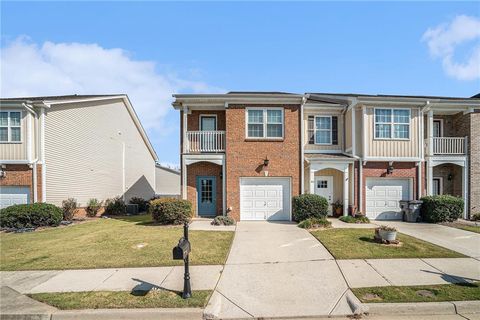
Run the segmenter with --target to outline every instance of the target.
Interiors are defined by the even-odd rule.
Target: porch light
[[[387,168],[387,174],[392,174],[394,169],[393,165],[389,165]]]
[[[266,158],[265,158],[263,163],[266,168],[269,164],[269,160],[267,156]]]
[[[448,181],[452,181],[453,177],[454,176],[450,173],[449,175],[448,173],[447,179]]]

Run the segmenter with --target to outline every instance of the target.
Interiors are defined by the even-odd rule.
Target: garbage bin
[[[402,215],[402,220],[405,221],[406,221],[406,213],[408,210],[408,206],[409,200],[399,200],[399,205],[401,209]]]
[[[420,209],[422,202],[423,201],[417,200],[412,200],[408,202],[408,208],[405,212],[404,217],[405,217],[405,221],[410,222],[417,222],[419,219],[420,213]]]

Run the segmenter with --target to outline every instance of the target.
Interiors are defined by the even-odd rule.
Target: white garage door
[[[402,220],[401,210],[399,204],[399,200],[409,200],[410,196],[410,179],[400,179],[378,178],[366,178],[366,214],[369,219],[390,220]]]
[[[290,220],[290,206],[291,201],[290,194],[290,179],[286,178],[240,178],[240,220]]]
[[[15,186],[2,186],[0,189],[0,209],[16,204],[25,204],[29,203],[30,196],[30,192],[29,187]]]

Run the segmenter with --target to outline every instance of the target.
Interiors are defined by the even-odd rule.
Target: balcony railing
[[[431,147],[428,142],[430,139],[426,139],[427,144],[427,152],[433,155],[462,155],[466,154],[467,148],[466,144],[467,144],[467,137],[433,137],[431,143]]]
[[[186,131],[186,148],[185,152],[188,153],[211,152],[225,152],[225,131]]]

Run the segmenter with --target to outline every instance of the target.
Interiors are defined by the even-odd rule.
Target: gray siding
[[[156,195],[180,195],[180,190],[181,190],[180,186],[181,182],[180,173],[175,173],[160,167],[156,167]]]

